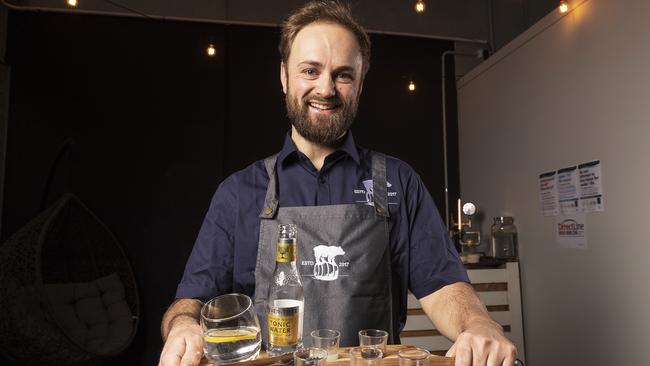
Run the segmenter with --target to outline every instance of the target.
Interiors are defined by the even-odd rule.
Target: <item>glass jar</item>
[[[494,217],[494,223],[491,228],[491,255],[496,258],[514,259],[518,257],[517,228],[513,223],[515,221],[512,217]]]

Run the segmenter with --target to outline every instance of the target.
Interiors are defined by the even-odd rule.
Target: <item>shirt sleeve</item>
[[[213,197],[208,211],[205,217],[187,263],[180,283],[177,287],[176,298],[196,298],[205,301],[217,295],[231,292],[232,286],[234,247],[234,238],[237,203],[237,187],[235,177],[231,176],[220,185]]]
[[[469,282],[467,273],[450,238],[436,206],[428,191],[418,175],[413,171],[408,183],[407,191],[409,195],[406,200],[408,216],[409,240],[409,289],[418,299],[428,295],[447,285],[458,282]]]

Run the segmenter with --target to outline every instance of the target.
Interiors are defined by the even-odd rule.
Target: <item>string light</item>
[[[415,3],[415,8],[416,12],[420,14],[424,12],[426,7],[423,1],[424,0],[417,0],[416,5]]]
[[[216,54],[216,49],[213,44],[209,44],[206,50],[207,55],[211,57],[214,57]]]
[[[416,88],[415,83],[412,81],[410,81],[408,85],[408,88],[409,92],[414,92]]]
[[[78,4],[79,3],[75,0],[67,0],[67,5],[71,7],[76,7]]]
[[[569,7],[567,2],[565,0],[561,0],[559,4],[559,10],[561,13],[565,13],[567,12]]]

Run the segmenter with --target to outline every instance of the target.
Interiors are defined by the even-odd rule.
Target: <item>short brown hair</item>
[[[292,44],[299,31],[312,23],[319,22],[328,22],[340,25],[347,29],[353,33],[359,45],[362,56],[362,76],[365,76],[370,66],[370,51],[371,45],[369,36],[360,24],[353,18],[350,6],[339,1],[333,0],[315,0],[309,2],[300,8],[294,11],[283,24],[281,30],[281,37],[279,45],[279,50],[282,62],[287,63],[289,57]]]

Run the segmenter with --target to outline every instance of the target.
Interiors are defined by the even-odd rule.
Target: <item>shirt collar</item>
[[[348,130],[342,144],[335,150],[344,152],[352,158],[358,166],[360,163],[360,159],[357,147],[352,136],[352,132]],[[282,149],[278,155],[278,161],[283,164],[290,157],[294,157],[294,158],[298,156],[298,151],[294,143],[291,138],[291,129],[285,137],[284,143]]]

